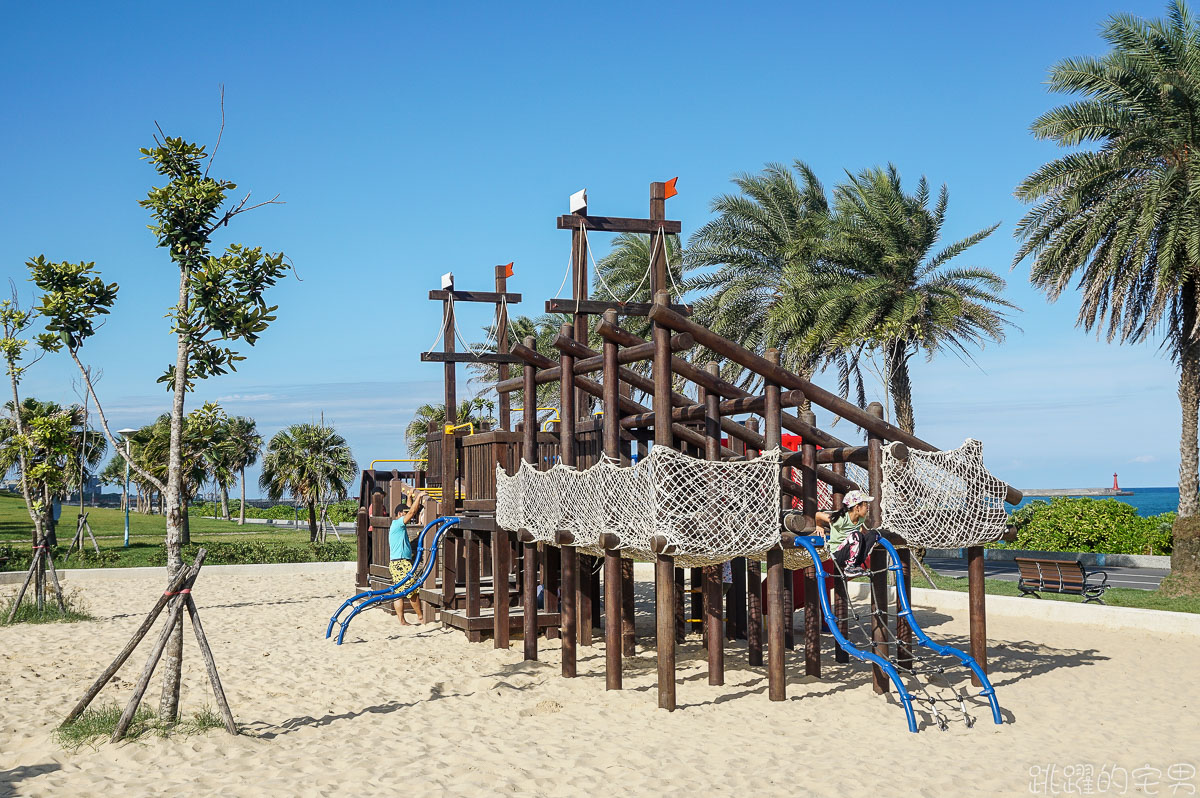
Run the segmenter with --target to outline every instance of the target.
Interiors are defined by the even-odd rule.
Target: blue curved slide
[[[881,537],[878,542],[888,553],[888,569],[894,573],[899,598],[900,610],[897,616],[906,620],[918,644],[930,649],[938,654],[955,657],[977,677],[984,689],[978,694],[987,698],[996,724],[1002,724],[1002,718],[993,687],[982,669],[974,659],[961,650],[934,642],[918,625],[904,587],[904,578],[895,546]],[[895,664],[871,651],[858,648],[843,635],[830,605],[825,583],[827,575],[822,567],[814,568],[818,582],[817,592],[825,621],[838,644],[852,657],[875,664],[885,672],[896,689],[906,714],[909,732],[918,732],[911,696],[901,680]],[[796,536],[795,542],[806,549],[816,564],[822,561],[817,549],[826,543],[824,536]]]
[[[330,619],[326,634],[326,640],[330,637],[335,625],[340,626],[336,642],[340,645],[351,621],[361,612],[371,607],[387,602],[403,599],[419,588],[429,575],[436,560],[432,553],[436,551],[445,532],[460,521],[458,517],[444,516],[436,518],[425,526],[418,537],[416,557],[411,571],[403,580],[387,588],[359,593],[343,603]],[[432,544],[428,549],[431,555],[423,562],[427,548],[425,544],[426,537],[430,530],[434,530]],[[352,610],[344,619],[339,618],[346,609]]]

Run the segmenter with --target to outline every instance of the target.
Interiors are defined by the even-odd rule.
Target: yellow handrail
[[[385,462],[393,462],[397,463],[410,462],[414,463],[421,462],[427,462],[429,458],[408,458],[406,459],[377,459],[372,461],[370,465],[370,470],[374,470],[376,463]]]
[[[444,434],[452,434],[457,430],[468,427],[470,435],[475,435],[473,422],[468,422],[457,425],[445,425],[444,430]]]

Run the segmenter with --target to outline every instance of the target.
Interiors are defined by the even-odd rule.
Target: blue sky
[[[1113,347],[1075,328],[1076,296],[1051,305],[1027,284],[1028,266],[1010,270],[1022,205],[1011,196],[1015,184],[1056,152],[1027,133],[1030,121],[1059,101],[1045,90],[1046,68],[1061,57],[1104,52],[1098,27],[1114,11],[1160,17],[1162,2],[1089,2],[777,4],[609,4],[574,8],[559,4],[221,3],[188,6],[168,3],[11,5],[0,28],[4,168],[0,172],[0,269],[29,301],[24,261],[40,252],[55,260],[90,260],[121,287],[117,309],[82,355],[104,374],[98,388],[115,427],[142,425],[167,409],[167,396],[154,381],[174,355],[164,315],[177,289],[177,275],[146,229],[148,216],[137,204],[156,179],[136,150],[150,144],[155,128],[212,145],[219,126],[219,84],[225,84],[226,128],[213,172],[263,200],[278,193],[285,204],[241,216],[220,238],[287,252],[298,273],[273,293],[280,317],[235,375],[208,381],[189,402],[218,398],[231,413],[252,415],[265,433],[323,415],[349,438],[359,462],[404,455],[403,429],[418,404],[440,400],[440,367],[417,360],[436,335],[441,306],[424,298],[443,272],[454,271],[459,287],[490,290],[494,263],[517,262],[510,288],[526,295],[519,312],[535,313],[560,285],[570,238],[554,226],[571,192],[587,187],[593,214],[643,216],[650,181],[681,177],[667,216],[683,221],[685,237],[709,219],[710,198],[730,190],[729,177],[777,161],[807,160],[830,187],[848,171],[893,161],[910,187],[922,174],[951,190],[947,242],[999,221],[1002,228],[961,260],[992,268],[1010,280],[1007,296],[1024,309],[1006,343],[977,352],[974,367],[948,355],[912,368],[918,435],[949,449],[968,436],[983,440],[990,469],[1016,486],[1100,486],[1117,470],[1126,486],[1172,485],[1177,479],[1179,414],[1175,370],[1154,346]],[[52,355],[28,372],[24,393],[66,402],[75,399],[70,361]],[[487,307],[459,308],[465,332],[491,321]],[[1136,435],[1112,435],[1115,423]]]

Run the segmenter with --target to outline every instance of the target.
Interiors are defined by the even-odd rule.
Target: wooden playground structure
[[[792,639],[795,608],[818,608],[818,582],[811,559],[798,572],[804,577],[786,578],[785,550],[795,550],[797,535],[813,534],[819,494],[836,510],[845,492],[862,489],[871,493],[868,526],[881,526],[883,446],[899,453],[937,451],[937,447],[886,422],[878,402],[864,410],[780,366],[776,350],[759,356],[691,321],[688,306],[671,303],[665,236],[681,232],[681,222],[666,219],[666,200],[674,194],[674,181],[651,183],[648,218],[589,216],[585,201],[557,220],[557,229],[571,231],[571,298],[546,301],[545,311],[571,315],[548,352],[538,352],[533,337],[509,346],[508,308],[523,299],[506,288],[512,265],[496,267],[493,292],[457,290],[450,274],[428,297],[443,304],[442,350],[423,353],[422,361],[444,363],[445,427],[429,432],[427,467],[363,471],[358,520],[356,585],[365,590],[389,585],[387,528],[404,482],[424,489],[435,498],[424,517],[458,516],[438,550],[421,553],[438,560],[418,592],[424,620],[463,630],[472,642],[492,638],[495,648],[508,648],[513,631],[521,633],[525,660],[537,660],[539,636],[561,637],[562,676],[575,677],[578,646],[591,646],[599,629],[605,641],[607,689],[622,689],[622,657],[633,656],[635,644],[633,562],[610,533],[582,552],[570,531],[560,531],[553,542],[536,542],[528,530],[505,530],[496,522],[496,466],[511,476],[523,460],[543,471],[557,462],[583,470],[605,457],[626,465],[646,456],[652,443],[710,461],[742,461],[781,447],[785,432],[800,437],[795,451],[783,451],[779,543],[765,553],[765,607],[761,562],[743,556],[731,559],[732,585],[723,596],[721,563],[679,568],[672,545],[659,536],[653,540],[659,707],[675,709],[676,644],[692,626],[704,636],[709,684],[724,684],[725,639],[745,639],[751,666],[767,665],[770,700],[785,700],[787,652],[801,646],[805,675],[821,676],[821,611],[805,611],[802,640]],[[637,233],[651,236],[649,275],[652,303],[604,301],[588,295],[588,233]],[[458,423],[457,363],[497,363],[498,428],[483,430]],[[901,595],[891,608],[882,549],[871,553],[871,631],[875,652],[886,654],[888,633],[899,641],[897,657],[911,657],[912,631],[899,611]],[[494,304],[496,352],[455,351],[455,304]],[[970,655],[986,672],[986,626],[982,546],[968,547]],[[760,377],[763,393],[755,396],[720,377],[715,363],[701,369],[686,357],[697,346]],[[559,420],[546,432],[537,425],[537,385],[555,382],[560,386]],[[814,409],[849,422],[865,434],[866,445],[849,443],[818,427]],[[621,327],[621,317],[648,317],[653,326],[649,341]],[[904,540],[892,535],[908,589],[912,556]],[[877,665],[872,667],[873,690],[887,693],[889,680]],[[833,591],[834,614],[845,615],[845,583]],[[864,486],[847,476],[848,463],[866,470]],[[603,339],[602,352],[588,346],[590,327]],[[696,399],[677,390],[682,380],[695,386]],[[510,395],[521,390],[525,407],[512,409]],[[626,367],[649,361],[650,377]],[[1005,501],[1019,503],[1021,493],[1008,487]],[[651,407],[633,400],[634,391],[651,398]],[[835,659],[848,662],[848,654],[837,646]]]

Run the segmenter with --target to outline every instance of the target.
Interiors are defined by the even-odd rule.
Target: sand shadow
[[[56,772],[62,769],[62,765],[57,763],[46,763],[41,765],[23,766],[5,770],[0,770],[0,796],[14,796],[18,794],[15,788],[20,782],[46,774]]]
[[[402,702],[393,701],[369,707],[360,710],[334,714],[327,714],[319,718],[308,716],[299,716],[291,718],[279,724],[270,724],[260,721],[241,724],[242,731],[252,732],[255,737],[266,740],[271,740],[305,728],[314,728],[327,726],[339,721],[352,719],[370,714],[388,714],[414,706],[416,702]]]

